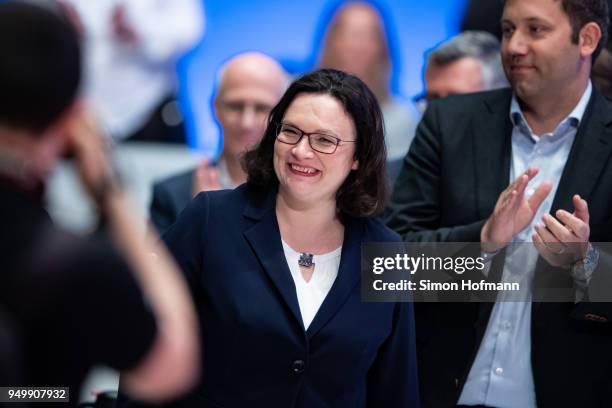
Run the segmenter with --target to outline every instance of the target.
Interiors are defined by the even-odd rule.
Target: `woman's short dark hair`
[[[305,93],[330,95],[341,103],[354,123],[357,135],[355,157],[359,163],[358,169],[352,171],[340,187],[336,194],[337,207],[340,214],[356,217],[367,217],[380,214],[385,207],[388,196],[388,187],[385,168],[386,156],[383,116],[375,96],[361,80],[354,76],[341,71],[330,69],[321,69],[306,74],[292,83],[275,107],[271,111],[263,138],[258,146],[246,153],[243,159],[243,166],[248,175],[248,184],[262,188],[271,188],[279,184],[273,166],[274,146],[277,134],[277,129],[288,108],[297,95]]]

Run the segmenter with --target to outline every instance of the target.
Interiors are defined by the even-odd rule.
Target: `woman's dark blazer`
[[[182,213],[163,238],[186,276],[194,296],[200,319],[203,349],[202,374],[200,383],[190,399],[205,407],[308,407],[416,407],[418,403],[413,308],[411,303],[364,303],[360,296],[360,245],[365,242],[400,241],[399,236],[374,219],[347,219],[338,277],[308,329],[304,330],[294,284],[284,255],[275,211],[276,191],[263,192],[243,185],[234,190],[200,193]]]

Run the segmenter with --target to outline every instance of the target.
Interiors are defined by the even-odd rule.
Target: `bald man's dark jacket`
[[[396,183],[389,211],[388,225],[408,241],[463,242],[479,242],[481,229],[493,210],[500,193],[508,186],[510,174],[512,124],[510,120],[511,90],[504,90],[467,95],[459,95],[432,103],[422,120]],[[612,308],[610,303],[534,303],[532,307],[531,340],[531,359],[538,407],[612,407]],[[492,307],[491,303],[431,304],[416,304],[419,377],[423,407],[454,407],[458,399],[484,334]],[[573,212],[572,195],[579,194],[589,203],[591,242],[612,242],[612,102],[594,91],[578,130],[553,201],[551,213],[561,208]],[[591,283],[601,286],[612,271],[609,255],[602,253]],[[536,271],[546,263],[540,257]]]
[[[151,221],[159,233],[162,234],[175,222],[178,216],[191,201],[193,196],[193,182],[195,174],[195,169],[190,169],[155,183],[153,187],[151,204],[150,205],[150,213]]]

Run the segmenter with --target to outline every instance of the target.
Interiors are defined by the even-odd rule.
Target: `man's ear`
[[[357,170],[359,166],[359,162],[356,158],[353,162],[352,167],[351,165],[351,170]]]
[[[578,44],[580,49],[581,55],[585,57],[592,55],[596,49],[601,39],[602,35],[601,29],[597,23],[593,22],[589,22],[582,27],[579,34],[579,40]]]

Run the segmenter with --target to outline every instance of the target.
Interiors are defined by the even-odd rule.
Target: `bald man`
[[[258,142],[263,135],[266,120],[271,109],[278,102],[286,87],[288,80],[287,74],[275,60],[263,54],[257,53],[244,53],[232,58],[221,67],[218,85],[214,99],[214,113],[222,131],[223,150],[215,166],[204,161],[195,169],[173,176],[154,185],[151,207],[151,220],[161,234],[172,225],[181,211],[185,208],[192,198],[200,192],[221,189],[231,189],[245,182],[247,177],[241,167],[240,159],[243,152]]]

